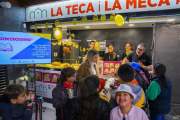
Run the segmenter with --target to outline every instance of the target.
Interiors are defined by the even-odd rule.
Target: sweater
[[[132,107],[128,114],[125,114],[125,120],[149,120],[145,112],[141,109],[132,105]],[[110,120],[123,120],[123,114],[122,114],[119,106],[116,107],[111,111]]]

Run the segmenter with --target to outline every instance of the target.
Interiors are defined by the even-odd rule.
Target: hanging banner
[[[35,21],[51,19],[65,18],[81,16],[94,15],[108,14],[117,13],[124,13],[137,12],[148,11],[173,9],[177,9],[180,8],[180,0],[72,0],[70,1],[63,1],[45,4],[37,5],[29,7],[26,8],[26,20],[27,22],[31,21]]]

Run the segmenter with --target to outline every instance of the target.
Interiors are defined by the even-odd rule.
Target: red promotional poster
[[[117,71],[121,64],[121,62],[107,61],[103,61],[103,74],[108,74],[112,75]]]

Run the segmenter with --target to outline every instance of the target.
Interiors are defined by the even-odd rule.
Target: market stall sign
[[[127,13],[132,12],[160,10],[174,9],[178,9],[180,6],[180,0],[74,0],[72,1],[65,1],[57,2],[46,4],[33,6],[26,8],[26,21],[35,21],[51,19],[65,18],[72,17],[81,16],[106,14],[117,13]]]

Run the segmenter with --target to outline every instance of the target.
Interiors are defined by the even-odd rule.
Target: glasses
[[[138,51],[143,51],[145,50],[141,49],[137,48]]]

